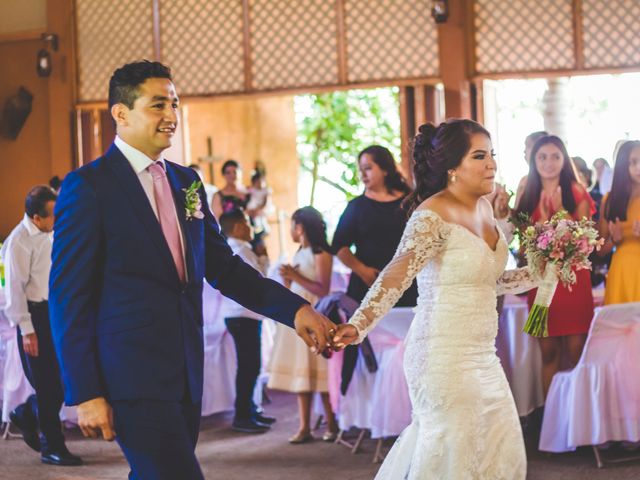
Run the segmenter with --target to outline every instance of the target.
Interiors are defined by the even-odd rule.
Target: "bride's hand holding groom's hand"
[[[340,350],[351,344],[357,340],[359,336],[358,332],[355,326],[348,324],[343,324],[336,326],[337,330],[335,334],[332,339],[334,349]]]

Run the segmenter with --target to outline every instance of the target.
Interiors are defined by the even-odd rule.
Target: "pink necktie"
[[[176,210],[170,186],[163,166],[161,162],[156,162],[148,167],[153,179],[154,189],[154,195],[156,203],[159,221],[162,230],[172,255],[180,280],[184,283],[186,279],[184,260],[182,252],[178,222],[176,214]]]

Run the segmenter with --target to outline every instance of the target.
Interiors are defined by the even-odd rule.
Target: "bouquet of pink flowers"
[[[537,291],[536,297],[523,331],[535,337],[548,337],[547,323],[549,308],[559,281],[570,290],[572,285],[576,282],[576,270],[591,269],[591,263],[588,257],[594,249],[599,249],[603,242],[594,226],[594,222],[584,218],[579,221],[573,221],[566,211],[559,211],[548,221],[541,224],[532,225],[528,216],[522,215],[511,222],[516,225],[518,237],[523,248],[530,268],[541,275],[542,279]]]

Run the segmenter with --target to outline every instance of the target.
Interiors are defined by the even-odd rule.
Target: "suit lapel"
[[[129,198],[132,208],[149,235],[152,241],[158,249],[161,257],[168,268],[177,277],[177,273],[171,253],[159,223],[146,194],[135,172],[129,162],[115,145],[112,145],[106,154],[107,164],[115,174],[119,181],[121,186]]]
[[[194,220],[190,221],[186,219],[185,193],[182,189],[187,187],[187,185],[182,185],[178,176],[177,170],[173,164],[165,160],[167,176],[173,194],[174,204],[176,205],[178,221],[180,222],[181,228],[184,233],[185,243],[185,260],[189,281],[194,280],[193,249],[193,242],[190,223]]]

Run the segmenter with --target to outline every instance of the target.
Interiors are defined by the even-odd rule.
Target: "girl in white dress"
[[[314,392],[320,392],[328,424],[322,440],[329,441],[335,440],[338,430],[337,424],[329,402],[327,371],[327,359],[310,352],[305,344],[291,328],[277,326],[273,349],[268,367],[269,377],[268,387],[298,394],[300,425],[298,432],[289,439],[290,443],[299,444],[313,440],[310,427],[311,405]],[[322,297],[329,293],[332,267],[332,258],[326,236],[326,226],[321,214],[312,207],[304,207],[293,213],[291,234],[293,241],[300,244],[300,248],[294,256],[292,265],[281,265],[280,273],[288,287],[313,305]]]
[[[414,145],[416,191],[407,199],[410,217],[395,257],[380,274],[349,323],[340,326],[334,340],[337,346],[360,342],[395,303],[416,276],[419,296],[414,319],[406,338],[404,366],[412,403],[412,422],[397,440],[378,473],[376,479],[436,479],[459,480],[464,479],[525,480],[526,458],[522,433],[512,395],[495,350],[497,328],[496,295],[529,290],[536,281],[527,269],[504,272],[508,251],[504,236],[496,226],[491,205],[483,196],[493,191],[496,166],[489,134],[481,125],[470,120],[451,120],[436,127],[430,124],[421,126]]]

